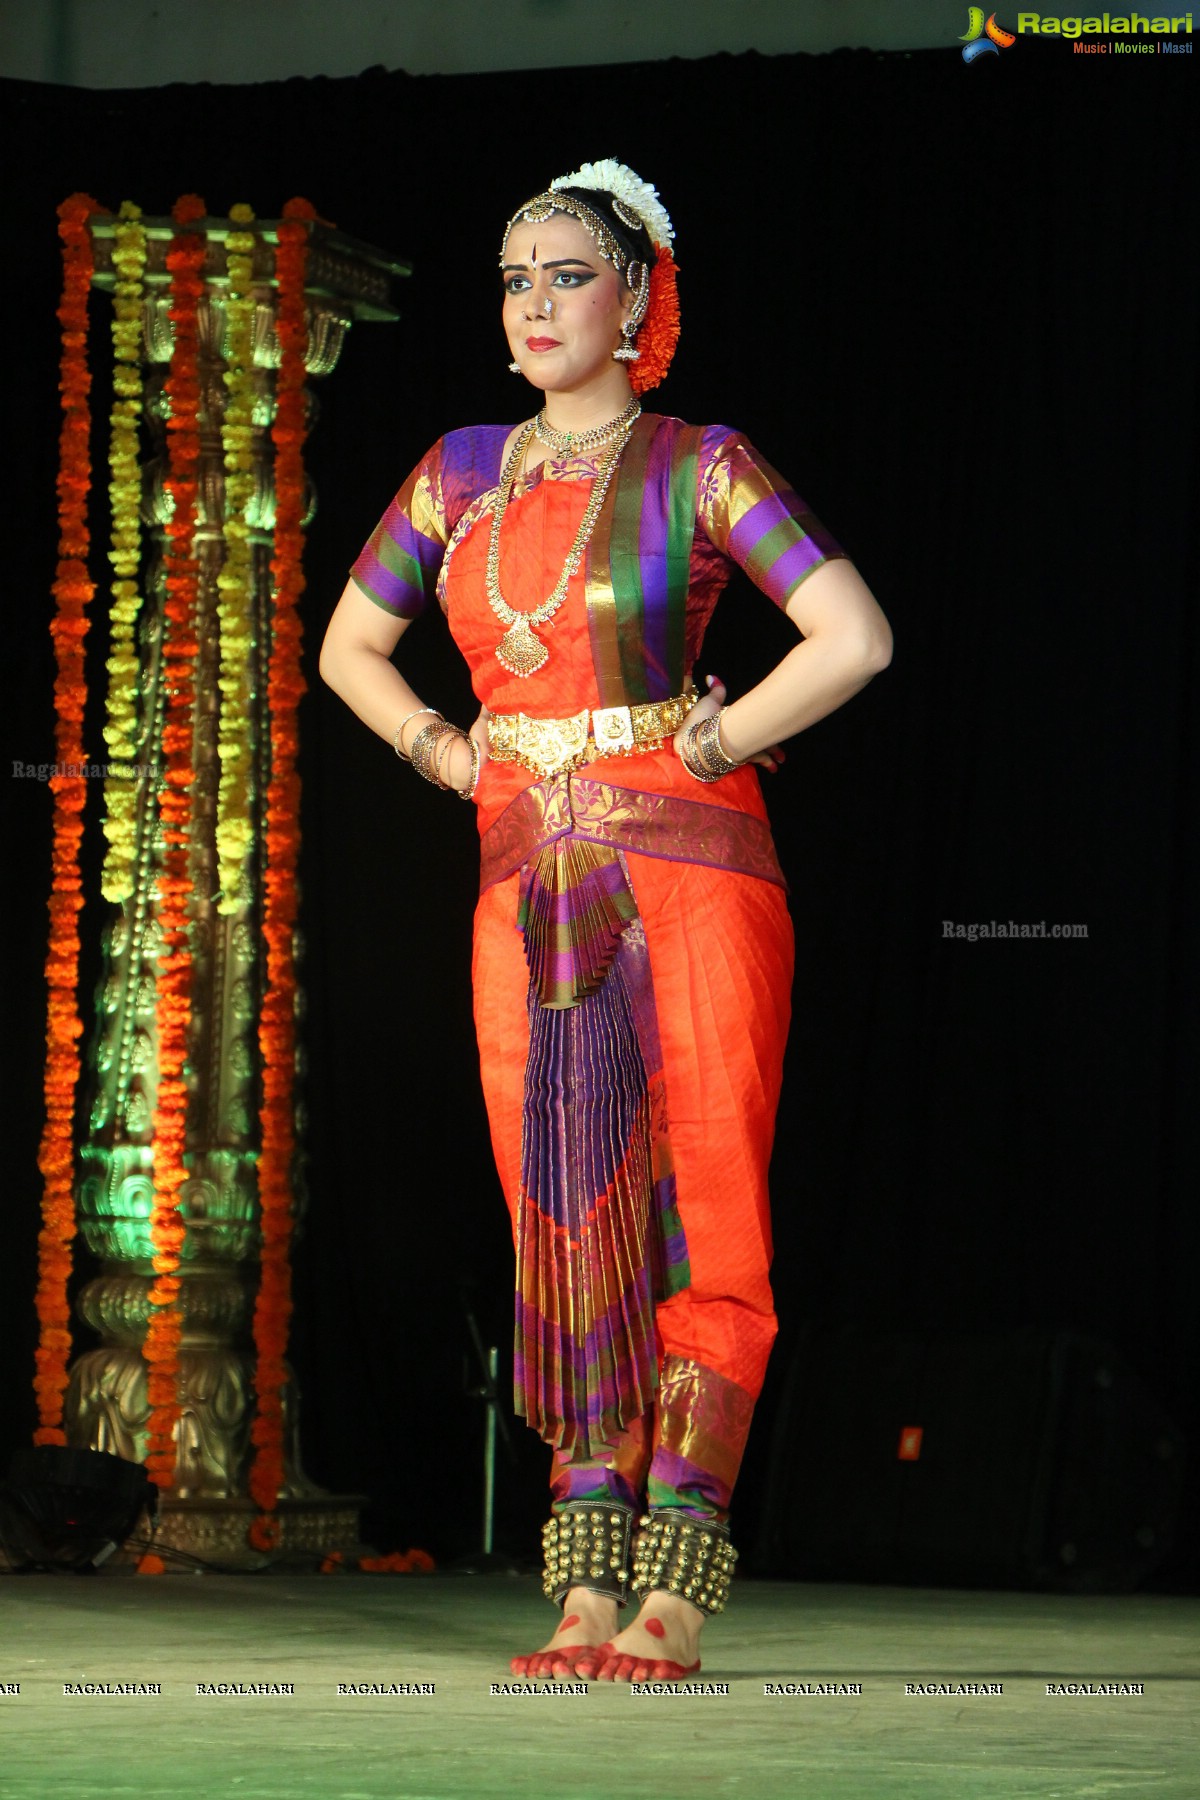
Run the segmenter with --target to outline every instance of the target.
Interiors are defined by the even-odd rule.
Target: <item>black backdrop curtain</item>
[[[658,409],[742,427],[845,544],[895,625],[894,665],[850,705],[797,738],[768,794],[798,931],[795,1016],[774,1166],[778,1299],[784,1327],[850,1321],[917,1329],[1037,1323],[1085,1328],[1113,1341],[1196,1436],[1195,851],[1197,180],[1192,57],[1100,59],[1024,38],[968,68],[955,50],[703,61],[439,79],[370,72],[357,79],[109,93],[0,83],[7,170],[4,755],[30,764],[53,759],[49,588],[55,552],[57,202],[76,189],[159,213],[192,188],[219,214],[243,198],[268,217],[296,192],[345,229],[413,260],[402,323],[354,328],[308,449],[321,504],[309,538],[303,756],[310,1209],[297,1254],[295,1339],[309,1471],[334,1489],[366,1491],[374,1540],[454,1554],[476,1541],[482,1418],[463,1390],[463,1284],[508,1364],[511,1248],[478,1093],[467,968],[476,856],[470,811],[418,783],[316,680],[316,647],[350,562],[408,469],[444,428],[528,412],[530,396],[506,371],[495,260],[504,219],[526,195],[582,159],[615,153],[656,182],[677,224],[685,333]],[[26,1440],[33,1416],[31,1381],[49,794],[39,782],[5,778],[5,1156],[0,1450]],[[741,581],[720,605],[703,662],[739,692],[792,642],[790,626]],[[473,714],[462,664],[435,617],[405,639],[405,664],[421,694],[464,722]],[[517,1425],[520,1469],[501,1472],[501,1542],[528,1549],[544,1507],[542,1449]],[[943,921],[1085,923],[1086,939],[964,942],[943,936]],[[742,1483],[739,1536],[753,1534],[780,1354]],[[93,631],[98,756],[103,642]],[[102,908],[86,913],[90,983]]]

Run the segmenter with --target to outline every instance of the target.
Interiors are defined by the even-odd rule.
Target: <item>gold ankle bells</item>
[[[571,1588],[581,1587],[625,1605],[628,1599],[630,1538],[634,1516],[633,1509],[618,1503],[571,1502],[554,1512],[543,1528],[544,1575],[543,1592],[560,1606]]]
[[[541,777],[574,769],[605,756],[634,754],[661,748],[673,736],[699,697],[693,688],[681,696],[660,702],[584,710],[564,718],[538,719],[521,713],[492,715],[488,722],[489,756],[498,761],[514,761]]]
[[[417,773],[443,791],[454,791],[461,799],[469,800],[473,797],[480,771],[480,753],[478,743],[466,733],[444,719],[440,712],[428,707],[421,707],[411,712],[402,720],[393,737],[393,749],[400,759],[411,763]],[[447,747],[458,738],[468,743],[471,757],[471,771],[467,788],[460,790],[442,778],[441,769]],[[412,718],[430,713],[432,722],[418,730],[409,753],[403,750],[401,740],[404,727]]]
[[[674,1509],[659,1509],[642,1516],[634,1550],[634,1564],[631,1590],[641,1597],[656,1589],[677,1595],[707,1613],[716,1614],[726,1609],[737,1551],[732,1547],[726,1528],[699,1521]]]
[[[631,1508],[614,1502],[576,1501],[555,1510],[543,1529],[544,1574],[542,1591],[559,1606],[572,1588],[580,1587],[625,1605],[632,1594],[644,1599],[652,1590],[675,1594],[708,1614],[720,1613],[727,1604],[737,1551],[731,1546],[727,1528],[698,1520],[675,1509],[656,1509],[641,1517],[632,1550],[633,1574],[629,1574],[630,1542],[634,1515]]]

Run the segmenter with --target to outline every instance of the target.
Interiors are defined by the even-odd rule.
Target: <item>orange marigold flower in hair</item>
[[[658,249],[650,277],[650,294],[646,315],[637,334],[638,360],[630,365],[629,372],[632,391],[639,396],[660,384],[669,369],[680,334],[680,315],[677,284],[678,269],[667,246]]]

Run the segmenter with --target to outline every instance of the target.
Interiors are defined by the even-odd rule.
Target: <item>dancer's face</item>
[[[594,240],[579,221],[557,212],[538,224],[521,221],[511,231],[504,253],[502,276],[504,287],[503,321],[511,352],[529,382],[547,392],[573,392],[612,370],[612,354],[621,342],[621,324],[632,303],[631,291],[610,263],[601,256]]]

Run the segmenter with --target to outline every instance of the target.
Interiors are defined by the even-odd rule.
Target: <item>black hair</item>
[[[555,194],[564,194],[578,200],[601,218],[629,258],[653,268],[656,260],[656,253],[650,236],[644,225],[632,229],[617,215],[612,205],[612,197],[605,192],[574,186],[550,190]]]

